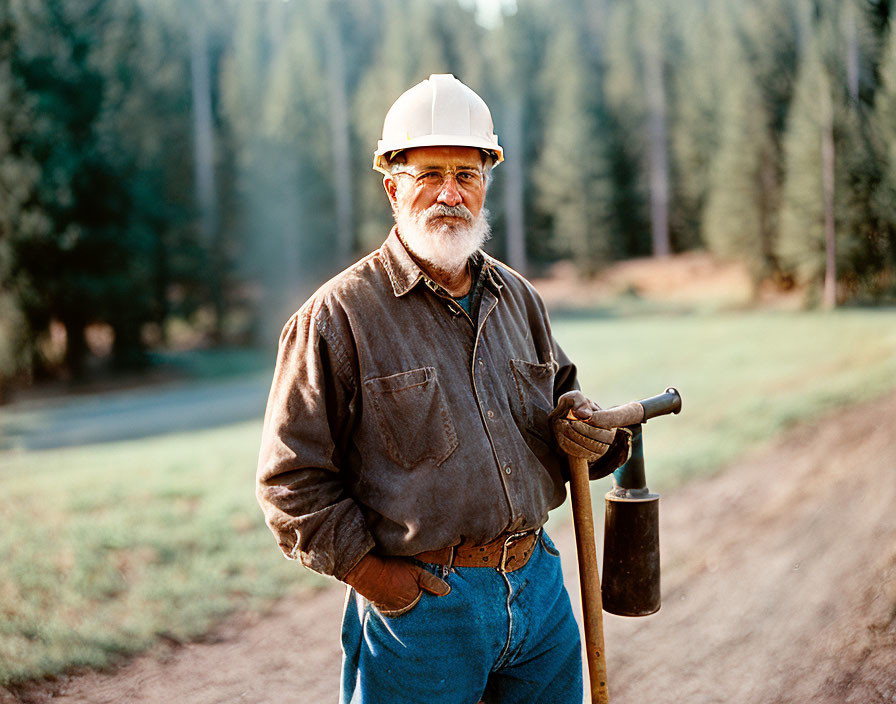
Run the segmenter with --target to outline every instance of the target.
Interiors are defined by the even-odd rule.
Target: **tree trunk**
[[[214,130],[211,91],[211,73],[205,27],[201,18],[195,18],[190,24],[190,58],[194,143],[194,174],[202,240],[209,253],[212,264],[211,269],[207,274],[215,317],[214,338],[219,341],[222,335],[224,305],[221,278],[221,265],[218,239],[218,224],[214,156]]]
[[[846,42],[846,68],[848,93],[853,106],[858,106],[859,102],[859,53],[856,15],[855,8],[851,0],[846,0],[844,7],[844,13],[842,17],[843,31]]]
[[[75,319],[62,321],[66,334],[65,363],[66,369],[72,379],[79,380],[85,376],[86,369],[85,365],[88,348],[86,342],[84,331],[85,327],[84,321],[79,318]]]
[[[645,31],[641,44],[648,115],[648,151],[652,242],[653,256],[658,257],[667,256],[671,251],[668,220],[669,198],[669,173],[667,151],[666,110],[666,101],[663,80],[662,57],[658,37],[650,35],[650,31]]]
[[[336,235],[337,259],[341,265],[347,264],[354,250],[353,211],[350,142],[350,124],[346,84],[343,41],[339,23],[338,13],[331,13],[326,24],[325,38],[326,46],[326,56],[330,110],[330,120],[333,166],[333,187],[335,191],[337,231]]]
[[[117,369],[136,369],[144,367],[147,361],[144,347],[142,343],[139,324],[135,324],[135,321],[126,316],[113,322],[114,337],[113,352],[113,363]]]
[[[823,306],[827,309],[833,309],[836,305],[836,242],[834,205],[835,185],[835,150],[833,128],[833,119],[831,87],[828,81],[824,81],[820,95],[822,176],[825,234],[825,268],[823,298]]]
[[[603,53],[606,48],[606,41],[609,12],[608,0],[592,0],[585,4],[585,21],[589,38],[587,47],[592,63],[603,65]]]
[[[518,94],[509,99],[503,131],[505,149],[514,156],[501,166],[505,170],[505,205],[507,252],[507,264],[525,275],[528,267],[525,238],[524,172],[523,145],[523,116],[522,99]]]

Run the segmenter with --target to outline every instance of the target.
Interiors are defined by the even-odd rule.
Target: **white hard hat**
[[[498,143],[489,109],[481,97],[451,74],[433,74],[429,78],[409,89],[396,100],[385,117],[382,137],[379,141],[374,155],[373,168],[387,174],[387,166],[395,153],[405,149],[428,146],[461,146],[477,148],[492,153],[496,164],[503,160],[503,150]]]

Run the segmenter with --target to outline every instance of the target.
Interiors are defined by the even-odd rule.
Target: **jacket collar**
[[[401,297],[413,288],[422,280],[433,291],[441,290],[440,286],[423,271],[410,255],[397,233],[397,228],[393,226],[386,240],[380,249],[380,257],[389,276],[395,297]],[[491,284],[498,293],[503,286],[497,261],[479,249],[472,256],[476,262],[482,261],[481,276],[485,276],[485,282]]]
[[[380,250],[380,255],[391,282],[395,296],[400,297],[407,293],[422,279],[429,279],[413,259],[398,236],[397,229],[394,225]]]

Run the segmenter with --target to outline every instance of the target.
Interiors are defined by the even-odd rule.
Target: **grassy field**
[[[72,665],[102,666],[119,654],[140,651],[160,636],[180,640],[200,635],[224,615],[237,608],[259,608],[292,586],[313,583],[316,575],[282,558],[255,505],[253,479],[262,424],[255,422],[195,433],[0,457],[0,683],[60,671]]]
[[[254,501],[253,478],[261,421],[194,433],[70,449],[0,455],[0,684],[55,673],[76,665],[102,666],[121,654],[139,651],[161,637],[186,639],[200,635],[233,609],[259,609],[285,591],[322,583],[314,574],[282,559]],[[665,490],[692,477],[712,471],[729,460],[767,442],[789,425],[896,388],[896,310],[846,310],[833,313],[738,313],[617,318],[583,314],[560,316],[554,323],[556,338],[579,365],[584,390],[605,406],[652,395],[671,385],[681,390],[685,409],[680,416],[652,420],[644,434],[650,488]]]
[[[554,321],[554,334],[569,356],[579,364],[583,390],[605,407],[661,393],[668,386],[678,387],[683,399],[682,415],[655,419],[645,426],[645,450],[650,488],[664,489],[713,470],[735,457],[765,443],[790,425],[820,416],[839,407],[878,396],[896,387],[896,309],[854,309],[825,313],[760,312],[618,318],[590,318],[584,315],[562,317]]]

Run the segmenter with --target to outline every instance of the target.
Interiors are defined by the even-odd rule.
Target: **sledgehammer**
[[[577,550],[588,668],[592,703],[597,704],[608,704],[607,674],[604,647],[601,585],[598,571],[588,465],[586,460],[569,457],[572,512]],[[638,402],[633,402],[602,411],[603,419],[611,427],[636,426],[640,437],[640,425],[655,416],[681,412],[681,397],[676,389],[668,388],[664,393]]]

